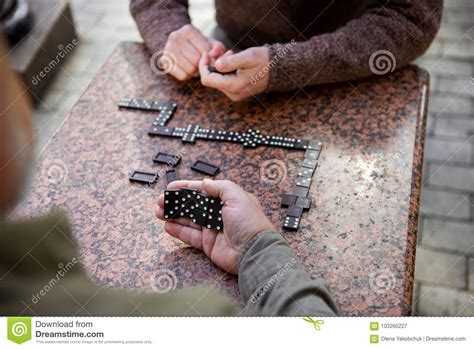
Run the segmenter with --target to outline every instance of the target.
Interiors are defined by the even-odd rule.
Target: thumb
[[[221,42],[213,40],[211,43],[212,45],[210,50],[209,53],[208,53],[210,57],[215,58],[219,57],[220,56],[224,53],[225,49],[224,45]]]
[[[231,72],[236,70],[240,68],[245,68],[252,67],[254,64],[253,54],[248,49],[238,53],[229,55],[225,55],[217,59],[215,65],[217,69],[221,72]]]
[[[216,180],[204,179],[202,183],[202,188],[207,194],[211,196],[220,198],[224,202],[232,197],[232,188],[235,184],[227,180]]]

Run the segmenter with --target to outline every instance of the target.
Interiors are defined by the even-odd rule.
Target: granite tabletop
[[[132,170],[160,170],[151,160],[158,151],[185,154],[177,169],[182,179],[199,179],[203,176],[190,170],[191,164],[197,157],[218,164],[222,170],[217,177],[233,180],[256,195],[275,224],[281,228],[285,212],[280,206],[280,193],[290,193],[303,152],[264,147],[245,149],[239,144],[198,141],[194,144],[183,143],[178,139],[147,136],[154,113],[132,110],[119,110],[116,103],[124,96],[177,102],[178,108],[168,125],[182,127],[190,123],[203,127],[232,131],[259,129],[262,133],[323,141],[323,148],[309,196],[313,199],[313,208],[304,216],[298,232],[282,232],[312,277],[323,277],[329,283],[343,315],[393,316],[408,315],[411,307],[427,102],[429,75],[417,66],[409,66],[387,75],[352,82],[307,88],[303,90],[263,95],[248,101],[233,103],[217,91],[201,86],[197,79],[183,84],[167,76],[157,76],[150,71],[150,59],[142,44],[126,42],[119,45],[72,109],[64,123],[40,155],[33,189],[17,209],[17,216],[28,217],[44,214],[59,206],[67,211],[79,244],[80,253],[85,269],[92,278],[102,285],[153,292],[156,276],[164,270],[171,274],[176,288],[202,284],[215,286],[238,301],[237,278],[221,271],[200,252],[174,239],[162,231],[162,223],[153,216],[158,194],[166,187],[162,178],[152,187],[129,183]]]

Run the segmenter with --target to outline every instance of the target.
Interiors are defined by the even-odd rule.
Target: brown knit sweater
[[[222,28],[230,39],[243,48],[255,46],[268,45],[270,52],[270,78],[268,90],[288,90],[309,85],[352,80],[373,75],[374,69],[380,73],[390,68],[390,64],[396,63],[393,67],[401,67],[419,56],[427,49],[438,30],[442,11],[442,0],[394,0],[390,1],[364,0],[257,0],[252,1],[234,0],[216,0],[216,17],[218,25]],[[169,34],[184,25],[190,23],[187,0],[131,0],[131,11],[146,45],[151,52],[162,50]],[[376,51],[387,50],[393,55],[388,66],[377,66]]]

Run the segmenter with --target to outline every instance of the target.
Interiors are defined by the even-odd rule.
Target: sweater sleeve
[[[190,23],[190,18],[188,12],[188,0],[131,0],[130,5],[130,11],[137,24],[138,29],[144,41],[146,46],[151,53],[154,53],[162,50],[170,33],[180,28],[185,25]]]
[[[375,1],[375,5],[368,7],[363,15],[350,21],[336,31],[312,37],[306,41],[294,43],[268,45],[270,52],[270,79],[267,91],[282,91],[311,85],[347,81],[365,77],[375,74],[384,74],[408,63],[424,53],[434,38],[440,26],[443,0],[393,0],[391,1]]]
[[[320,279],[312,280],[301,264],[296,259],[291,248],[280,234],[271,231],[258,234],[247,244],[241,255],[239,266],[239,287],[242,298],[246,305],[244,309],[251,313],[278,316],[335,316],[338,310],[325,281]]]

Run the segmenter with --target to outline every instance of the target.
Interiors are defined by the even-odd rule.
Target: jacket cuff
[[[269,83],[266,89],[266,92],[275,91],[284,91],[293,89],[298,87],[296,83],[292,79],[292,72],[296,69],[300,69],[301,63],[301,57],[299,61],[293,51],[297,43],[293,40],[286,44],[278,44],[265,45],[269,50]]]
[[[169,34],[187,24],[191,23],[187,7],[175,1],[135,0],[130,1],[130,10],[146,46],[152,55],[153,54],[162,51],[167,41]]]
[[[247,303],[249,299],[257,294],[258,292],[272,277],[286,268],[293,268],[299,265],[292,251],[287,242],[280,233],[272,231],[265,231],[254,236],[246,245],[241,254],[239,265],[239,276],[238,280],[240,293],[244,302]]]
[[[328,47],[328,34],[323,34],[313,38],[309,41],[297,42],[293,40],[284,44],[278,43],[265,46],[269,48],[269,66],[270,70],[269,83],[265,92],[276,91],[286,91],[298,88],[302,88],[310,84],[316,84],[328,82],[327,76],[334,73],[328,65],[330,54]],[[310,67],[318,67],[319,71],[313,71]]]

